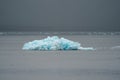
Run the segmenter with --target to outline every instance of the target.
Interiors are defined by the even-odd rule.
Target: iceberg
[[[79,42],[75,42],[64,38],[63,37],[59,38],[58,36],[51,36],[53,37],[47,36],[49,37],[40,40],[36,40],[29,42],[25,43],[22,49],[25,50],[94,50],[94,48],[90,47],[85,48],[87,47],[81,47],[81,44]]]

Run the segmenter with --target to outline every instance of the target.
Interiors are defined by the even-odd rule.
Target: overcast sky
[[[120,31],[120,0],[0,0],[0,31]]]

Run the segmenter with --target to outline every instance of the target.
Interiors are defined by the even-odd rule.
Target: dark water
[[[23,51],[22,48],[23,44],[29,41],[31,41],[37,39],[42,39],[47,37],[47,35],[17,35],[3,35],[3,33],[0,37],[0,80],[120,80],[120,35],[72,35],[64,35],[62,34],[58,36],[63,37],[75,41],[80,42],[83,47],[93,47],[97,49],[94,51],[78,51],[80,50],[74,51]]]

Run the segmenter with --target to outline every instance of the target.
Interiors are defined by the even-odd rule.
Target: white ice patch
[[[85,48],[86,47],[81,47],[81,44],[78,42],[76,42],[63,38],[64,37],[60,38],[57,36],[50,37],[48,36],[47,38],[40,40],[33,40],[35,41],[25,43],[22,49],[25,50],[93,50],[95,49],[91,47],[87,47]]]
[[[120,46],[115,46],[110,49],[120,49]]]

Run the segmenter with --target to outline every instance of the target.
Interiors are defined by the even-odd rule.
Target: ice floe
[[[40,40],[36,40],[29,42],[25,43],[22,49],[25,50],[96,50],[92,47],[82,47],[80,43],[79,42],[75,42],[64,38],[63,37],[59,38],[58,36],[51,36],[53,37],[47,36],[49,37]]]
[[[120,49],[120,46],[115,46],[110,49]]]

